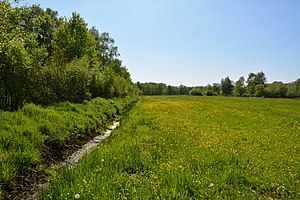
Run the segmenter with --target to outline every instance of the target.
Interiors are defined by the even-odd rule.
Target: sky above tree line
[[[121,59],[128,69],[134,82],[160,82],[177,86],[181,84],[189,86],[205,85],[215,83],[220,83],[221,78],[228,76],[235,81],[241,76],[247,77],[250,72],[258,72],[262,71],[266,74],[267,82],[279,81],[290,82],[300,78],[300,0],[168,0],[111,0],[107,1],[97,0],[68,0],[64,1],[54,0],[24,0],[23,3],[34,4],[39,4],[44,8],[48,7],[59,12],[60,16],[70,17],[72,12],[78,12],[88,24],[89,27],[95,26],[98,30],[109,33],[113,37],[121,55]]]

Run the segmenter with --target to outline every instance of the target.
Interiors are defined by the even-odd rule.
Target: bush
[[[206,96],[213,96],[215,94],[211,91],[210,90],[206,91]]]
[[[280,82],[274,82],[270,84],[265,88],[265,95],[266,97],[275,98],[282,98],[287,97],[288,89],[286,85],[284,83]]]
[[[203,95],[200,89],[196,88],[195,88],[190,91],[190,95],[197,96],[202,96]]]

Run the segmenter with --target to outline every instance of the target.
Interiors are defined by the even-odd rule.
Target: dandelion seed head
[[[75,199],[79,199],[80,197],[79,193],[78,195],[77,193],[75,196]]]

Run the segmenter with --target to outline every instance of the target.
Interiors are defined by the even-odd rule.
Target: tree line
[[[48,105],[64,101],[68,101],[78,103],[97,97],[111,98],[116,97],[122,97],[128,95],[135,95],[140,91],[132,81],[129,73],[126,67],[122,65],[122,61],[119,59],[120,55],[112,37],[108,33],[98,31],[95,27],[89,28],[84,20],[79,14],[74,12],[70,18],[62,17],[58,17],[58,12],[49,8],[44,9],[37,5],[31,5],[19,6],[18,4],[13,6],[9,1],[1,0],[0,3],[0,109],[5,110],[16,110],[25,104],[31,102],[42,105]]]
[[[182,85],[178,86],[172,86],[161,83],[142,83],[138,82],[137,85],[144,95],[198,95],[215,96],[222,95],[226,96],[249,97],[258,97],[281,98],[291,98],[300,97],[300,78],[290,83],[285,83],[276,81],[272,83],[267,83],[267,79],[264,72],[259,72],[257,73],[249,73],[247,80],[242,76],[236,81],[231,80],[229,77],[222,78],[220,83],[215,83],[204,86],[189,87]]]

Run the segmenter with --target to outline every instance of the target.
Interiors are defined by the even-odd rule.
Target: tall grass
[[[119,129],[114,132],[113,137],[106,141],[96,150],[86,157],[72,170],[63,169],[57,176],[53,178],[46,190],[42,192],[40,199],[74,199],[75,195],[81,199],[225,199],[257,199],[286,198],[296,199],[300,198],[300,170],[299,166],[300,156],[300,101],[293,100],[210,97],[145,97],[135,108],[131,110],[127,118],[123,120]]]
[[[86,101],[81,104],[73,104],[68,102],[60,103],[56,105],[47,107],[43,107],[32,104],[27,104],[20,110],[16,112],[0,112],[0,200],[4,192],[12,186],[11,181],[17,177],[25,174],[34,167],[38,168],[39,165],[43,165],[41,154],[43,150],[54,151],[58,152],[62,150],[65,144],[70,141],[89,134],[107,123],[107,120],[124,111],[136,98],[127,97],[122,99],[117,99],[107,100],[100,98],[96,98],[91,101]]]

